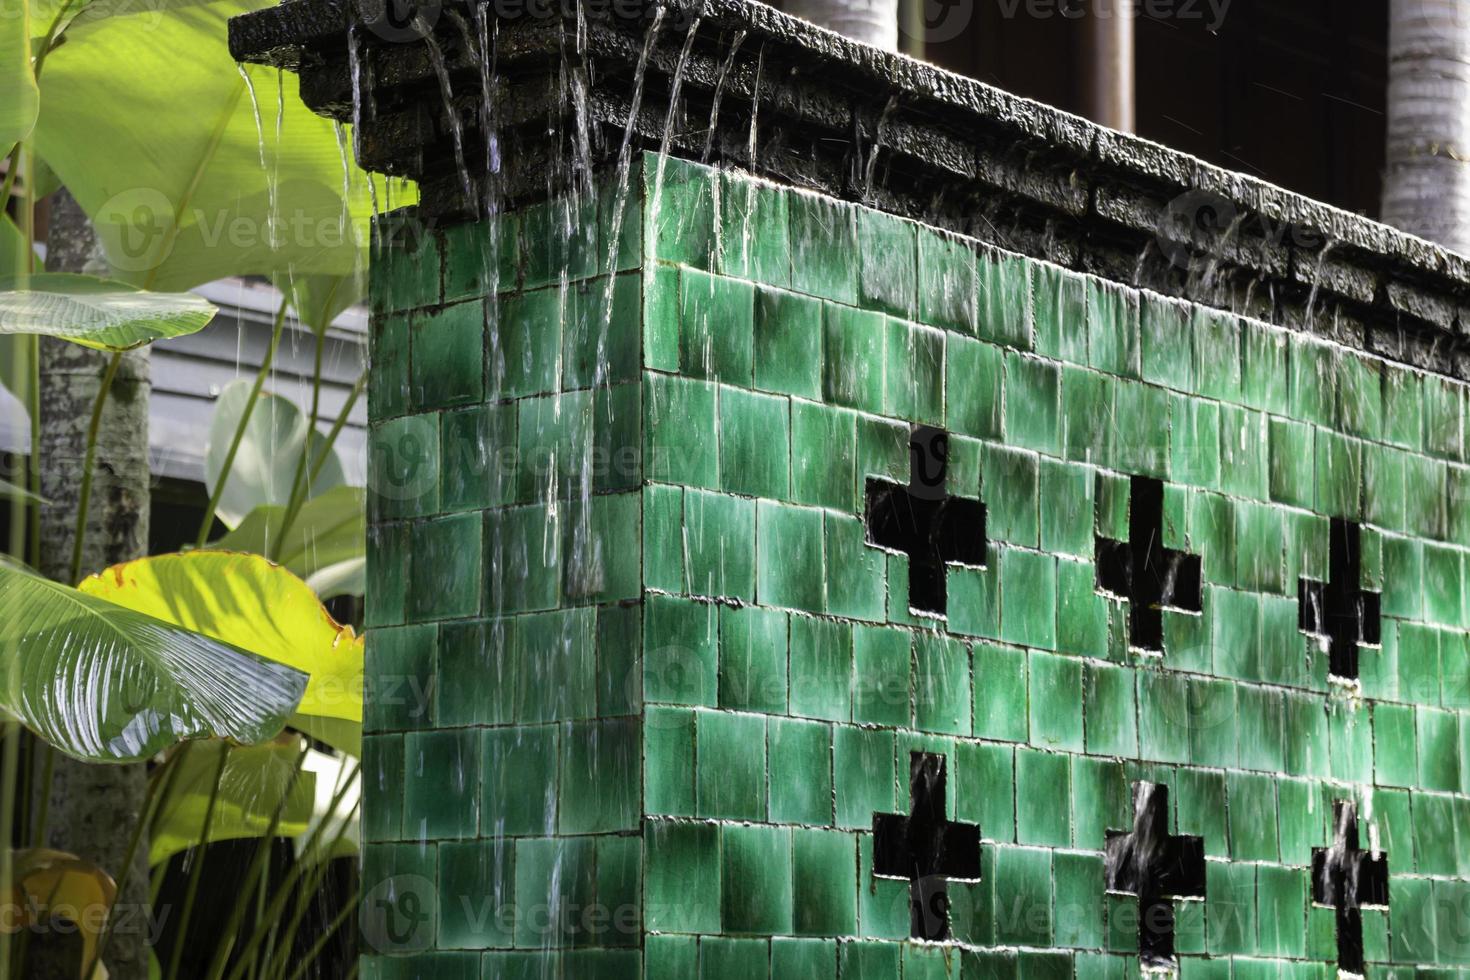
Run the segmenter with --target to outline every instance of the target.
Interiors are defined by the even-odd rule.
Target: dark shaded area
[[[208,968],[232,914],[240,888],[260,843],[252,839],[208,844],[198,895],[190,918],[179,973],[179,977],[207,977]],[[323,937],[354,891],[357,881],[356,859],[343,858],[331,861],[321,885],[307,901],[289,955],[293,970]],[[202,856],[193,850],[170,860],[153,913],[160,924],[156,953],[166,972],[176,941],[192,864]],[[348,976],[357,956],[356,929],[348,922],[331,936],[313,964],[302,973],[303,980],[326,980]],[[272,894],[285,882],[295,862],[294,847],[289,840],[276,840],[271,847],[266,875]],[[233,968],[258,923],[253,893],[239,929],[240,946],[232,951],[230,963]],[[278,935],[282,937],[299,907],[294,894],[284,905]]]
[[[1333,805],[1335,833],[1333,846],[1326,848],[1314,848],[1312,863],[1312,901],[1319,906],[1329,906],[1335,909],[1339,969],[1359,976],[1364,974],[1363,935],[1360,909],[1365,906],[1386,908],[1388,904],[1388,866],[1386,854],[1375,854],[1360,849],[1355,805],[1349,801],[1337,800]]]
[[[910,479],[907,487],[876,479],[867,480],[866,505],[869,543],[909,555],[909,607],[944,616],[947,605],[946,564],[984,565],[986,549],[985,507],[976,500],[948,496],[945,484],[948,468],[948,435],[941,429],[919,425],[912,430],[910,442]]]
[[[1168,834],[1168,787],[1140,780],[1134,784],[1134,824],[1132,832],[1107,831],[1105,866],[1107,887],[1110,892],[1133,895],[1139,899],[1139,953],[1143,965],[1164,967],[1174,962],[1174,900],[1205,898],[1205,863],[1202,837],[1189,835],[1176,836]]]
[[[1256,176],[1347,210],[1374,216],[1379,212],[1385,149],[1388,1],[1276,0],[1138,0],[1142,11],[1135,24],[1138,134],[1227,168]],[[949,16],[963,18],[964,3],[955,3],[932,31],[927,56],[942,66],[1070,111],[1081,113],[1086,24],[1066,13],[1083,8],[1079,0],[975,0],[969,26],[956,34]]]
[[[1201,560],[1198,556],[1163,547],[1163,483],[1157,479],[1134,476],[1130,480],[1129,541],[1121,542],[1099,536],[1096,540],[1096,579],[1098,589],[1129,600],[1130,622],[1130,646],[1163,653],[1163,608],[1173,608],[1195,612],[1200,611]]]
[[[977,825],[946,820],[946,760],[943,755],[915,752],[911,755],[910,782],[911,814],[874,814],[874,850],[873,867],[875,876],[910,881],[911,937],[938,942],[949,937],[948,880],[980,880],[980,833]]]
[[[1380,642],[1380,594],[1361,589],[1360,527],[1355,523],[1334,517],[1331,522],[1329,565],[1329,579],[1326,583],[1304,578],[1299,580],[1299,627],[1301,631],[1326,640],[1329,653],[1329,668],[1332,675],[1352,680],[1359,676],[1359,644],[1376,644]]]

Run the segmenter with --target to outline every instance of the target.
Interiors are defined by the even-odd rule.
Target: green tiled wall
[[[1176,906],[1179,973],[1195,980],[1324,980],[1337,969],[1333,910],[1310,904],[1312,848],[1328,845],[1333,800],[1356,801],[1364,837],[1389,855],[1391,908],[1363,912],[1370,975],[1451,977],[1470,969],[1470,463],[1463,385],[1268,325],[1085,277],[860,207],[650,156],[635,171],[622,223],[606,186],[595,203],[559,201],[382,249],[374,263],[365,911],[369,977],[1015,980],[1120,980],[1137,974],[1137,900],[1104,892],[1104,834],[1131,828],[1130,783],[1145,779],[1169,786],[1171,832],[1203,836],[1208,898]],[[984,502],[990,543],[984,568],[949,568],[947,619],[908,609],[908,559],[866,543],[864,488],[869,477],[907,482],[909,426],[918,422],[950,432],[949,492]],[[874,812],[908,812],[908,758],[916,750],[946,757],[949,817],[980,825],[982,882],[950,885],[953,939],[947,946],[909,942],[908,885],[872,876]],[[1162,656],[1129,648],[1125,605],[1096,591],[1094,537],[1127,538],[1130,476],[1164,481],[1164,544],[1202,557],[1202,613],[1165,612]],[[1327,657],[1298,627],[1298,577],[1326,578],[1331,517],[1362,523],[1362,588],[1382,592],[1382,646],[1362,648],[1360,688],[1329,680]]]

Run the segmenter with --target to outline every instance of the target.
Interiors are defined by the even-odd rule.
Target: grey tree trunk
[[[865,42],[887,50],[898,50],[899,0],[785,0],[782,7],[785,11],[855,40]]]
[[[1392,0],[1390,9],[1387,159],[1383,200],[1383,221],[1462,253],[1470,254],[1470,4],[1463,0]]]
[[[146,554],[149,522],[148,405],[151,386],[148,355],[143,351],[126,354],[111,387],[101,423],[81,567],[84,575]],[[39,372],[40,443],[38,454],[42,494],[50,503],[41,511],[41,572],[52,579],[69,579],[88,423],[109,355],[43,337],[40,345]],[[144,765],[99,765],[80,763],[56,752],[45,835],[45,846],[75,853],[120,878],[127,846],[144,808],[148,776]],[[148,980],[148,846],[144,839],[118,902],[115,931],[105,963],[113,980]],[[87,272],[98,251],[91,223],[70,195],[62,191],[53,196],[46,267],[48,271]],[[30,977],[77,976],[75,965],[67,975],[62,960],[75,960],[74,944],[45,942],[31,942]],[[37,785],[37,799],[48,788]]]

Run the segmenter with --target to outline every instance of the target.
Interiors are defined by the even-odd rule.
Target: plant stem
[[[300,507],[304,502],[310,482],[308,474],[308,461],[312,455],[312,444],[319,417],[325,332],[316,334],[315,343],[312,399],[309,420],[293,478],[291,491],[281,529],[273,541],[267,541],[266,558],[276,560],[284,537],[289,530]]]
[[[19,752],[20,729],[16,722],[6,721],[3,726],[3,745],[0,749],[0,840],[4,845],[0,850],[0,895],[10,896],[13,880],[13,851],[9,845],[13,829]],[[11,936],[9,930],[0,930],[0,980],[8,980],[11,976]]]
[[[81,476],[79,499],[68,584],[75,585],[80,580],[82,559],[92,485],[98,434],[104,406],[114,380],[122,361],[122,351],[111,354],[97,392],[87,430],[83,469]]]
[[[283,297],[274,320],[271,339],[266,354],[254,380],[249,397],[233,436],[214,489],[207,504],[195,543],[196,548],[204,547],[213,524],[215,513],[227,483],[238,451],[262,388],[272,365],[283,329],[288,301]]]
[[[290,976],[290,980],[299,980],[305,971],[319,956],[336,933],[355,911],[361,893],[355,888],[348,897],[344,906],[328,925],[318,940],[313,945]]]
[[[207,806],[199,842],[193,850],[193,863],[186,889],[174,945],[171,951],[167,980],[177,980],[183,952],[188,940],[188,928],[202,875],[206,857],[209,837],[224,771],[229,757],[230,749],[229,744],[221,744],[220,758]]]
[[[37,740],[43,756],[42,775],[38,783],[32,784],[39,787],[40,798],[38,802],[34,825],[30,838],[34,847],[44,847],[46,827],[49,817],[50,794],[55,772],[55,749],[48,743]]]
[[[332,452],[335,444],[364,388],[367,378],[367,374],[365,370],[359,377],[323,442],[320,451],[316,456],[308,475],[308,483],[315,480]],[[305,502],[304,493],[302,499],[292,501],[284,516],[277,540],[283,540],[292,526]]]
[[[93,959],[81,976],[90,977],[98,964],[102,962],[113,934],[114,921],[113,916],[114,907],[129,880],[134,858],[140,845],[145,829],[150,827],[158,809],[167,800],[182,766],[183,759],[195,742],[185,741],[167,757],[150,781],[142,812],[133,830],[117,882],[113,903],[109,906],[102,934],[97,944]]]
[[[24,338],[28,349],[29,372],[27,411],[30,422],[30,444],[32,449],[27,462],[30,491],[38,500],[41,496],[41,469],[38,464],[37,451],[41,436],[41,429],[39,409],[40,373],[39,336]],[[41,549],[41,503],[32,503],[29,508],[29,550],[30,563],[33,568],[39,568]]]
[[[367,379],[367,373],[365,370],[355,383],[325,440],[321,451],[314,463],[310,475],[310,479],[315,479],[318,475],[342,430],[344,429],[351,412],[364,389]]]
[[[332,854],[336,846],[344,837],[359,806],[360,800],[343,814],[341,824],[332,840],[322,848],[322,858],[311,857],[319,846],[315,833],[302,850],[301,860],[312,859],[313,871],[300,892],[283,940],[277,948],[272,950],[267,975],[284,978],[290,966],[290,955],[298,930],[310,906],[310,897],[316,893],[329,867],[328,855]],[[360,762],[348,772],[347,779],[339,785],[318,829],[325,828],[337,814],[337,809],[345,795],[360,778]]]
[[[256,890],[256,885],[266,865],[281,818],[308,755],[308,747],[303,741],[291,776],[274,810],[266,832],[261,839],[245,876],[236,889],[236,898],[228,920],[215,940],[215,952],[206,975],[211,980],[218,980],[227,965],[230,952],[235,946],[241,921],[244,917],[250,895]]]
[[[240,980],[247,962],[261,946],[268,933],[269,927],[279,917],[297,882],[301,880],[307,868],[306,862],[297,859],[290,867],[281,885],[272,897],[266,912],[266,919],[257,923],[255,931],[241,953],[241,958],[227,975],[226,980]],[[310,834],[301,849],[303,854],[311,854],[326,825],[324,819]],[[349,780],[335,796],[328,812],[332,814],[351,781]],[[340,840],[346,829],[346,822],[339,830],[333,842]]]

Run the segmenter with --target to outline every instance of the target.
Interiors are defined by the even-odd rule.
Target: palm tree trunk
[[[853,39],[888,50],[897,50],[899,21],[898,0],[786,0],[781,9]]]
[[[151,389],[148,355],[142,351],[126,354],[111,387],[99,430],[92,492],[82,554],[83,575],[146,554],[149,522],[148,402]],[[42,494],[49,502],[41,514],[41,572],[54,580],[69,580],[88,423],[109,355],[43,337],[40,347],[39,376],[40,443],[36,455],[40,468]],[[50,786],[36,785],[36,800],[50,793],[42,844],[88,859],[119,878],[129,841],[145,804],[147,776],[145,765],[97,765],[78,762],[56,753]],[[146,840],[138,849],[129,878],[118,898],[116,928],[105,963],[112,980],[148,980],[148,881]],[[47,271],[82,272],[97,253],[97,242],[90,222],[71,196],[62,190],[53,196],[48,241]],[[75,943],[52,942],[32,940],[28,976],[77,976]],[[60,960],[72,961],[70,973],[52,972],[65,969]]]
[[[1470,5],[1463,0],[1391,0],[1390,15],[1387,159],[1383,200],[1383,221],[1462,253],[1470,254]]]

